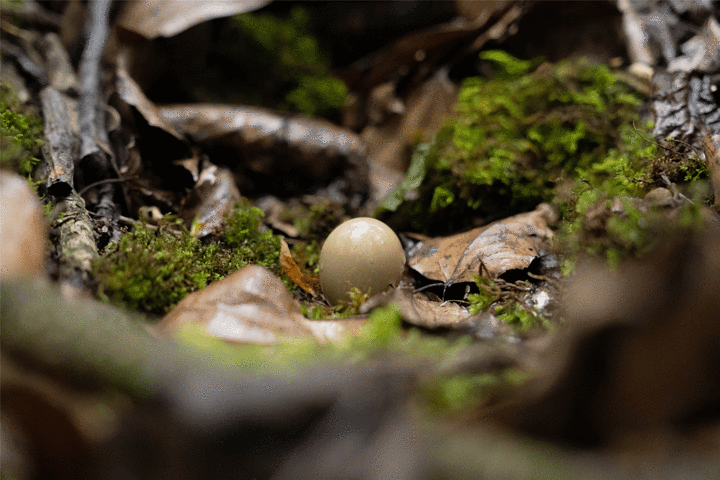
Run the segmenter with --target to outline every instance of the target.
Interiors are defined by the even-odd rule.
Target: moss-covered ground
[[[541,201],[550,202],[562,217],[555,249],[569,271],[575,258],[582,254],[598,255],[614,263],[650,250],[666,215],[662,208],[639,209],[637,201],[652,189],[673,181],[697,202],[686,202],[676,215],[680,228],[696,228],[703,199],[701,184],[708,172],[696,156],[682,154],[680,144],[656,145],[650,134],[651,125],[641,119],[637,109],[646,98],[621,81],[608,67],[577,59],[553,65],[537,61],[521,61],[501,52],[489,51],[480,56],[494,70],[492,77],[466,79],[458,97],[457,111],[431,142],[418,145],[404,183],[380,206],[376,215],[396,228],[433,235],[452,234],[481,223],[531,210]],[[118,245],[110,247],[96,267],[100,296],[160,316],[187,295],[247,264],[264,265],[284,278],[279,262],[280,239],[262,226],[262,212],[244,203],[229,215],[225,234],[215,242],[203,242],[168,223],[155,230],[141,225],[126,234]],[[255,368],[292,369],[320,360],[368,361],[391,355],[434,366],[455,356],[472,342],[469,338],[450,339],[403,327],[398,311],[392,305],[371,313],[369,324],[357,335],[338,345],[319,346],[315,341],[304,340],[267,346],[232,347],[192,326],[180,332],[179,340],[188,348],[211,353],[222,362]],[[523,381],[523,372],[511,371],[488,374],[441,374],[431,367],[418,389],[424,405],[431,411],[456,411],[492,400],[492,394]],[[553,323],[522,302],[522,295],[508,285],[476,277],[477,291],[466,297],[472,313],[487,310],[521,334],[553,331]],[[342,207],[331,203],[299,206],[286,212],[281,220],[294,225],[301,238],[292,245],[293,254],[305,275],[316,276],[321,242],[346,216]],[[355,314],[365,295],[357,291],[350,304],[332,308],[306,296],[302,310],[309,319],[335,318]],[[247,32],[259,29],[267,19],[247,17]]]
[[[532,209],[540,202],[551,202],[564,209],[570,199],[562,195],[580,178],[593,182],[621,171],[626,176],[625,188],[632,191],[634,176],[639,174],[639,162],[650,156],[651,145],[628,142],[634,124],[646,134],[648,129],[641,127],[636,109],[644,99],[621,81],[608,67],[579,59],[566,61],[553,65],[536,61],[521,61],[501,51],[487,51],[480,57],[492,65],[495,73],[492,78],[475,77],[466,80],[459,93],[455,116],[449,119],[432,141],[418,146],[405,181],[380,207],[378,215],[397,228],[434,235],[455,233],[474,225]]]
[[[279,262],[280,250],[280,238],[262,226],[262,210],[249,206],[247,200],[235,206],[227,218],[227,226],[225,232],[219,240],[206,243],[193,236],[177,222],[164,221],[157,229],[141,224],[123,235],[119,243],[110,245],[94,266],[99,296],[134,310],[139,310],[152,315],[161,315],[167,312],[189,294],[250,264],[261,265],[282,276],[282,270]]]

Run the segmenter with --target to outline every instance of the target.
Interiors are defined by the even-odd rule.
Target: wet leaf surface
[[[235,15],[255,10],[267,4],[270,0],[215,0],[211,2],[188,0],[161,0],[150,2],[126,2],[117,23],[119,27],[137,34],[149,40],[159,37],[171,37],[197,24],[218,18]]]
[[[546,241],[552,237],[553,233],[548,225],[554,223],[555,214],[549,205],[542,204],[535,211],[510,217],[464,233],[447,237],[441,237],[420,242],[408,252],[408,266],[429,279],[441,282],[447,285],[473,281],[472,275],[483,275],[490,279],[494,279],[511,270],[524,270],[548,248]]]
[[[157,328],[165,335],[170,335],[188,324],[199,324],[211,335],[233,342],[264,344],[271,344],[290,337],[313,337],[321,343],[341,341],[348,334],[366,323],[365,319],[354,319],[319,321],[308,320],[302,315],[299,304],[294,300],[281,279],[265,268],[252,265],[240,270],[222,280],[213,283],[204,289],[189,295],[165,316]]]
[[[338,127],[327,121],[296,116],[290,117],[263,108],[235,105],[189,104],[163,106],[159,111],[163,119],[177,130],[185,133],[196,142],[211,152],[215,149],[217,159],[235,170],[249,170],[263,176],[266,182],[270,182],[278,193],[288,192],[295,193],[311,191],[313,187],[326,186],[339,177],[342,182],[337,189],[349,197],[347,201],[357,208],[368,195],[368,170],[364,144],[354,132]]]
[[[248,266],[198,292],[191,294],[176,306],[162,321],[159,326],[160,330],[167,333],[177,331],[183,324],[196,323],[203,325],[210,334],[233,341],[259,343],[273,343],[281,336],[308,336],[311,332],[302,325],[303,315],[280,279],[265,268],[256,266]]]

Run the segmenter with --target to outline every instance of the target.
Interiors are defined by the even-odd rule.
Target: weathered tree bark
[[[78,80],[68,54],[61,42],[60,38],[55,32],[49,32],[44,35],[41,42],[42,53],[46,62],[46,69],[49,77],[50,85],[61,92],[76,91],[78,86]]]
[[[87,27],[88,35],[88,41],[83,52],[79,68],[81,87],[79,107],[80,137],[80,159],[85,160],[89,157],[93,157],[92,161],[104,172],[108,168],[106,155],[109,151],[107,135],[104,124],[104,109],[100,99],[100,62],[107,37],[108,27],[108,22],[111,0],[98,0],[90,3],[90,19]]]
[[[92,269],[92,261],[99,256],[97,248],[93,224],[89,214],[85,207],[85,202],[78,194],[73,191],[67,196],[58,202],[52,212],[52,234],[57,238],[54,242],[60,268],[60,278],[69,279],[71,283],[83,287],[90,277],[90,273]]]
[[[44,135],[45,141],[42,148],[44,157],[47,163],[47,187],[50,194],[59,198],[63,198],[70,194],[74,187],[74,170],[75,164],[74,160],[77,141],[73,133],[71,122],[72,116],[71,109],[65,96],[53,87],[47,87],[41,91],[40,95],[45,125]]]

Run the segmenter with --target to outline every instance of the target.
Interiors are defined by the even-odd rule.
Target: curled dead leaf
[[[296,263],[284,238],[281,238],[281,242],[280,263],[284,272],[290,279],[294,283],[304,291],[314,297],[318,296],[321,290],[319,280],[304,274]]]
[[[225,215],[230,213],[236,203],[240,202],[241,196],[232,173],[227,168],[219,167],[211,164],[203,168],[193,189],[186,199],[182,214],[183,219],[193,224],[192,234],[201,238],[213,234],[220,233],[225,222]]]
[[[154,0],[142,2],[127,2],[123,4],[123,8],[117,23],[120,28],[134,32],[149,40],[159,37],[171,37],[193,26],[213,19],[236,15],[258,9],[269,3],[269,0],[214,0],[210,2],[202,0]]]
[[[423,293],[413,293],[413,288],[404,287],[400,287],[394,290],[393,300],[398,307],[404,320],[412,324],[423,327],[432,329],[444,327],[456,328],[464,325],[471,316],[467,309],[454,302],[443,302],[438,299],[432,299]]]
[[[302,315],[299,304],[294,300],[281,279],[266,268],[254,265],[250,265],[207,287],[186,297],[158,325],[159,334],[171,335],[187,324],[201,324],[209,334],[232,342],[270,344],[287,337],[313,337],[319,342],[338,341],[364,324],[366,320],[310,321]]]
[[[204,325],[209,334],[235,342],[272,343],[282,336],[309,336],[311,331],[302,325],[303,316],[279,277],[263,267],[251,265],[240,270],[200,291],[192,293],[176,306],[162,321],[159,326],[160,332],[173,333],[186,323],[197,323]]]
[[[528,268],[533,260],[539,257],[546,248],[546,241],[554,235],[548,225],[556,221],[556,214],[549,204],[541,204],[534,211],[513,216],[467,232],[447,237],[441,237],[420,242],[408,253],[410,268],[430,279],[442,282],[448,285],[464,282],[473,282],[472,276],[481,274],[491,279],[495,279],[509,270],[520,270]]]

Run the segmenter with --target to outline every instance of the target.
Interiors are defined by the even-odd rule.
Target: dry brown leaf
[[[158,331],[162,334],[173,334],[187,324],[201,324],[209,334],[232,342],[269,344],[288,337],[313,337],[320,343],[338,341],[361,327],[367,319],[347,319],[327,321],[310,321],[302,315],[299,304],[293,299],[281,279],[264,267],[252,265],[244,268],[202,290],[189,295],[172,310],[158,325]]]
[[[407,95],[403,112],[389,117],[383,124],[369,125],[361,132],[361,138],[368,147],[368,160],[370,167],[371,194],[374,200],[379,201],[393,189],[403,178],[399,173],[406,170],[410,160],[412,148],[420,135],[426,142],[437,132],[455,103],[457,90],[453,83],[448,79],[446,71],[442,70],[431,78],[421,84]]]
[[[549,205],[541,204],[534,211],[513,216],[461,234],[433,239],[419,243],[408,255],[409,259],[408,265],[414,270],[426,277],[449,285],[464,282],[473,282],[472,275],[481,275],[494,279],[510,270],[525,269],[542,253],[545,242],[554,235],[548,225],[554,223],[555,213]]]
[[[282,336],[310,336],[311,332],[302,323],[304,318],[297,303],[293,299],[280,278],[264,267],[251,265],[240,270],[200,291],[191,294],[176,306],[162,321],[159,326],[160,332],[171,333],[176,331],[185,324],[194,323],[203,325],[209,334],[232,341],[258,343],[272,343]]]
[[[181,141],[185,142],[183,135],[176,130],[174,126],[163,118],[158,107],[146,97],[139,85],[132,79],[125,66],[126,62],[125,55],[121,54],[118,58],[115,87],[120,98],[126,103],[136,108],[146,121],[153,127],[159,128]]]
[[[502,6],[491,14],[477,16],[472,22],[462,21],[452,21],[435,25],[409,33],[392,44],[372,56],[372,61],[361,59],[347,69],[342,75],[353,90],[366,91],[396,76],[398,72],[415,67],[421,62],[428,64],[446,64],[448,55],[470,44],[488,30],[495,26],[494,17],[501,17],[509,11],[522,10],[508,3]]]
[[[236,15],[256,10],[268,4],[271,0],[214,0],[210,1],[200,0],[152,0],[148,1],[125,2],[121,13],[116,25],[126,30],[134,32],[149,40],[162,36],[171,37],[193,26],[213,19]]]
[[[398,287],[394,292],[392,299],[398,307],[402,317],[407,322],[419,326],[432,329],[444,327],[457,328],[463,326],[471,316],[468,310],[453,302],[443,302],[430,299],[423,293],[417,293],[413,294],[413,288],[403,287]]]
[[[321,290],[319,280],[308,276],[303,273],[295,261],[285,240],[281,237],[281,243],[280,262],[284,273],[299,287],[306,292],[314,297],[318,296]]]
[[[186,133],[195,141],[204,146],[218,145],[233,149],[246,158],[247,166],[254,171],[265,174],[278,174],[281,169],[287,169],[290,164],[301,168],[311,177],[323,178],[332,176],[332,170],[337,167],[338,159],[364,155],[365,148],[357,135],[322,119],[298,117],[287,117],[267,109],[247,106],[207,104],[189,104],[185,105],[165,105],[160,110],[161,117],[176,129]],[[285,151],[289,146],[292,154],[288,155]],[[276,158],[278,149],[283,152]]]
[[[34,276],[41,275],[44,271],[46,232],[46,219],[37,196],[26,180],[18,175],[4,171],[0,171],[0,279],[9,276]]]

